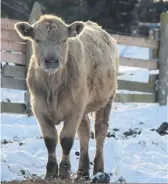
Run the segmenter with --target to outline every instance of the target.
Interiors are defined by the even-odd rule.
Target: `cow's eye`
[[[35,39],[35,40],[38,44],[40,41],[39,39]]]
[[[62,41],[64,43],[68,40],[66,39]]]

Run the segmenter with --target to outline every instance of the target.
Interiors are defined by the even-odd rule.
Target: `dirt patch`
[[[4,139],[1,141],[1,145],[11,144],[15,142],[18,142],[19,146],[20,146],[24,145],[23,140],[24,142],[25,138],[20,139],[16,136],[15,138],[14,136],[12,140],[8,140]]]
[[[64,184],[69,183],[69,184],[73,182],[65,182],[67,183],[63,182],[65,183],[61,182],[51,182],[37,181],[22,181],[20,182],[14,181],[10,182],[2,182],[2,184]]]
[[[13,141],[4,139],[4,140],[1,141],[1,144],[4,145],[8,144],[9,143],[13,143]]]
[[[159,127],[160,128],[155,129],[151,129],[151,131],[155,131],[162,136],[167,135],[168,133],[168,123],[167,122],[163,122]]]
[[[63,180],[65,181],[58,179],[56,180],[58,181],[52,181],[52,182],[41,180],[32,180],[18,181],[3,182],[1,183],[3,184],[70,184],[75,183],[71,180]],[[78,183],[84,184],[88,184],[88,182],[80,182]]]
[[[97,175],[96,175],[91,179],[86,181],[85,179],[81,177],[81,178],[76,181],[73,181],[73,179],[62,180],[59,178],[54,181],[43,181],[45,180],[38,178],[40,179],[29,179],[22,181],[14,181],[6,182],[2,182],[2,184],[75,184],[73,183],[78,184],[82,184],[99,183],[108,183],[110,182],[110,178],[111,174],[103,173],[97,173]]]
[[[162,123],[158,129],[156,131],[162,136],[167,135],[168,133],[168,123],[167,122],[163,122],[165,123]]]
[[[127,131],[123,133],[126,138],[130,136],[134,137],[135,139],[136,135],[137,135],[141,134],[141,130],[137,128],[133,129],[130,129]]]

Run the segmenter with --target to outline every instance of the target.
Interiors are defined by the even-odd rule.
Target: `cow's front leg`
[[[82,118],[83,114],[84,113],[79,113],[79,114],[75,116],[75,115],[64,122],[64,125],[61,132],[60,137],[60,142],[62,149],[62,159],[59,166],[59,176],[63,179],[69,178],[70,176],[71,167],[70,158],[70,152],[73,145],[74,140],[76,132],[78,125]]]
[[[47,136],[46,133],[43,133],[44,137],[45,144],[47,148],[48,152],[48,160],[46,168],[46,171],[47,169],[45,179],[47,180],[51,180],[57,177],[58,175],[58,166],[56,156],[56,152],[57,136],[57,132],[54,125],[48,125],[43,129],[46,129],[47,127],[48,132]]]
[[[46,173],[45,180],[52,180],[58,176],[58,166],[56,157],[56,153],[57,137],[57,132],[55,126],[51,120],[49,119],[47,115],[40,113],[36,110],[34,108],[34,113],[38,122],[40,126],[43,137],[48,153],[48,160],[46,168]]]

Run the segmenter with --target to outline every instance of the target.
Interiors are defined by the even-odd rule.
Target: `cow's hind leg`
[[[36,112],[34,112],[35,115],[39,123],[43,137],[44,141],[48,151],[48,160],[46,168],[46,173],[45,180],[51,180],[57,177],[58,175],[58,166],[56,156],[56,152],[57,136],[57,132],[55,126],[49,118],[45,115],[39,114]]]
[[[82,120],[78,128],[78,135],[80,143],[80,157],[78,170],[78,174],[77,178],[84,177],[86,178],[84,179],[88,179],[89,177],[89,160],[88,149],[89,145],[90,131],[90,122],[88,116],[89,115],[85,115]]]
[[[97,111],[96,112],[95,126],[95,130],[96,148],[96,152],[94,160],[94,163],[93,174],[96,174],[98,172],[104,172],[104,162],[103,151],[104,141],[107,135],[108,125],[109,116],[111,108],[112,100],[112,98],[110,98],[107,104],[103,107]]]

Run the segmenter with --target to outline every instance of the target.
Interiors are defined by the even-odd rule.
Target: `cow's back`
[[[117,86],[118,61],[118,59],[117,42],[105,31],[100,28],[97,24],[90,21],[86,23],[84,31],[80,38],[83,44],[84,48],[86,73],[87,73],[87,83],[89,90],[89,99],[88,108],[92,108],[92,106],[99,106],[102,102],[106,102],[109,98],[111,96],[115,93]]]

